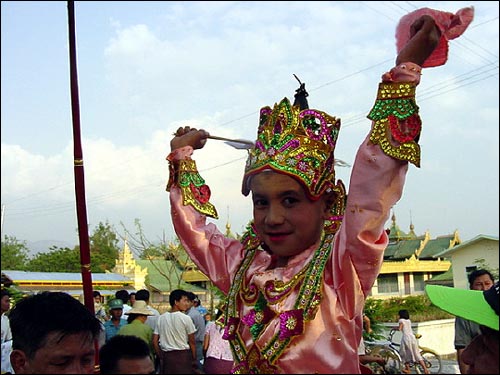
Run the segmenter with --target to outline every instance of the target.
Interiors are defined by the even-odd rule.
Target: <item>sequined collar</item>
[[[267,281],[261,291],[255,284],[247,285],[246,274],[256,254],[261,249],[251,226],[242,240],[246,250],[245,258],[236,274],[228,295],[228,314],[223,338],[230,340],[231,346],[236,364],[231,373],[237,374],[260,373],[269,373],[273,374],[281,372],[275,363],[290,345],[293,338],[303,334],[305,323],[313,319],[322,297],[323,271],[332,249],[333,234],[324,232],[320,243],[309,263],[291,279],[285,283],[281,281]],[[269,307],[284,299],[296,288],[300,288],[294,304],[294,309],[277,314]],[[255,342],[273,319],[280,319],[279,330],[261,349]],[[248,326],[254,342],[250,348],[246,348],[239,332],[241,324]],[[242,304],[253,306],[250,312],[243,317],[239,316],[239,308]]]

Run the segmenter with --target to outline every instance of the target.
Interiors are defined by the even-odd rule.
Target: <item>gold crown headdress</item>
[[[314,109],[309,109],[306,98],[308,95],[302,82],[300,88],[296,90],[294,106],[285,98],[271,110],[270,106],[263,107],[260,111],[260,118],[257,139],[254,147],[250,149],[245,168],[242,189],[243,195],[247,196],[249,192],[249,177],[266,169],[272,170],[289,175],[301,181],[312,199],[318,199],[328,188],[336,190],[334,167],[335,163],[334,152],[340,127],[340,120],[321,111]]]

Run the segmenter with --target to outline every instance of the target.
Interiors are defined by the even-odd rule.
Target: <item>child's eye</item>
[[[67,366],[70,361],[68,360],[59,360],[61,361],[56,361],[52,362],[52,365],[58,367],[63,367]]]
[[[292,197],[287,197],[283,199],[283,202],[285,206],[291,206],[299,202],[300,201],[296,198]]]
[[[83,366],[93,365],[94,361],[94,356],[86,356],[82,358],[82,362],[81,360]]]
[[[267,205],[267,201],[264,199],[254,199],[253,202],[254,207],[263,207]]]

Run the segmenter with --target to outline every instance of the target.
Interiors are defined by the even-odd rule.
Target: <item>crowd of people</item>
[[[40,373],[147,374],[225,374],[233,373],[235,362],[229,341],[224,336],[226,305],[221,305],[215,312],[215,318],[206,321],[192,301],[197,298],[193,293],[180,289],[173,290],[169,296],[170,310],[158,315],[154,330],[146,322],[148,317],[155,316],[152,308],[142,299],[136,300],[127,312],[127,320],[122,317],[125,304],[115,296],[106,303],[107,318],[103,324],[96,313],[92,314],[79,300],[63,292],[43,292],[23,298],[11,309],[9,292],[2,288],[2,374]],[[499,366],[499,284],[488,270],[478,269],[469,274],[470,290],[430,285],[425,289],[433,304],[456,316],[455,323],[455,346],[461,350],[457,358],[461,374],[497,374]],[[399,329],[403,332],[400,350],[401,357],[405,365],[403,372],[409,372],[408,364],[421,361],[408,310],[399,310]],[[376,361],[383,369],[385,364],[383,358],[359,352],[361,343],[358,349],[360,365]],[[199,329],[203,333],[202,356],[200,361],[196,344],[196,333]],[[196,323],[189,313],[190,309],[196,310],[203,320]],[[363,321],[365,330],[370,333],[370,321],[365,315]],[[371,373],[367,367],[360,366],[361,373]],[[477,330],[461,328],[477,326]],[[421,362],[422,368],[426,369],[425,364]]]
[[[150,292],[144,289],[134,292],[135,302],[131,305],[122,301],[130,301],[128,290],[119,290],[106,304],[101,298],[101,293],[94,293],[94,314],[79,300],[64,292],[44,292],[24,297],[10,309],[10,295],[6,289],[2,289],[2,373],[50,373],[163,374],[214,373],[204,369],[205,353],[216,357],[214,346],[221,345],[206,326],[205,316],[200,311],[206,311],[194,293],[179,289],[172,291],[169,297],[171,309],[163,314],[148,304]],[[224,360],[230,352],[228,341]],[[223,310],[218,310],[217,317],[221,316]],[[148,318],[155,318],[150,323]],[[201,339],[196,340],[197,333]]]

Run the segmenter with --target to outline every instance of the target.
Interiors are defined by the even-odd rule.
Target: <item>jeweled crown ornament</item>
[[[299,79],[300,86],[296,91],[294,104],[292,105],[286,97],[272,109],[268,106],[261,108],[257,139],[254,147],[250,149],[246,164],[242,187],[242,192],[246,197],[249,193],[249,178],[253,175],[267,169],[286,174],[297,179],[302,182],[312,199],[318,199],[328,188],[333,189],[335,185],[335,163],[334,152],[340,128],[340,119],[329,115],[322,111],[308,108],[307,98],[308,94],[303,83]]]

